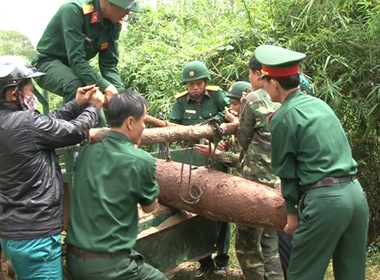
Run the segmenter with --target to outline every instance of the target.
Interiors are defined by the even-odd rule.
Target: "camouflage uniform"
[[[214,159],[220,162],[225,164],[230,167],[229,173],[240,176],[241,174],[241,153],[242,149],[237,140],[235,135],[228,135],[224,140],[228,145],[228,151],[222,151],[214,156]],[[239,101],[239,105],[242,97],[243,93],[247,93],[253,91],[252,87],[250,83],[245,81],[237,81],[231,85],[226,96],[226,97],[230,98],[230,103],[232,99],[233,100]],[[231,103],[231,109],[235,110],[233,103]],[[240,115],[240,107],[238,112]]]
[[[241,159],[240,155],[242,150],[240,145],[238,143],[235,135],[229,135],[225,140],[228,144],[228,151],[222,151],[218,154],[215,154],[214,159],[219,162],[223,163],[229,166],[230,168],[230,173],[234,174],[235,175],[241,175]]]
[[[237,139],[243,150],[243,154],[242,173],[244,178],[272,187],[274,187],[277,177],[272,174],[271,167],[270,132],[267,117],[273,112],[279,108],[280,104],[272,102],[264,89],[259,89],[247,95],[243,101],[239,128],[237,134]],[[236,241],[235,245],[236,249],[236,254],[244,275],[247,280],[279,280],[284,278],[280,262],[278,250],[278,241],[275,229],[267,228],[260,228],[237,225]]]

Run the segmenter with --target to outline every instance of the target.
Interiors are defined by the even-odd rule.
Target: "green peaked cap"
[[[307,56],[303,53],[290,50],[280,47],[272,45],[262,45],[255,49],[255,56],[258,61],[264,65],[271,66],[279,67],[279,68],[292,66],[297,64]]]

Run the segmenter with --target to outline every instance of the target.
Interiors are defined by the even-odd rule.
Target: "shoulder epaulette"
[[[94,12],[94,5],[92,4],[83,4],[82,6],[83,14],[86,15],[90,13]]]
[[[207,87],[206,85],[206,90],[211,91],[212,91],[216,92],[220,90],[220,87],[215,85],[208,85]]]
[[[185,96],[188,92],[189,91],[185,91],[180,93],[179,93],[175,95],[175,99],[181,98],[181,97]]]

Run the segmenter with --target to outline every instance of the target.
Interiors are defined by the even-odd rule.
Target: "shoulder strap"
[[[184,91],[184,92],[179,93],[175,95],[175,99],[178,99],[184,96],[188,93],[188,91]]]
[[[86,15],[91,13],[94,12],[94,5],[92,4],[83,4],[82,6],[83,14]]]
[[[216,92],[220,90],[220,87],[215,85],[208,85],[207,87],[206,85],[206,90],[214,92]]]

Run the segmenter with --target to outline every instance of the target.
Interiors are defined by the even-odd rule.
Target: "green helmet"
[[[250,92],[253,90],[251,84],[248,82],[243,81],[240,81],[233,83],[230,87],[226,96],[230,98],[238,99],[240,100],[242,96],[243,92]]]
[[[40,72],[27,61],[21,57],[10,55],[0,56],[0,96],[3,100],[4,98],[3,94],[8,87],[16,87],[22,82],[27,79],[39,76],[46,74],[41,72]]]
[[[299,74],[300,86],[301,91],[303,91],[307,93],[308,95],[312,95],[312,90],[311,85],[307,78],[302,74]]]
[[[109,2],[125,10],[128,10],[134,12],[139,12],[141,9],[140,2],[139,4],[138,0],[106,0]]]
[[[203,62],[199,61],[191,61],[184,66],[182,73],[182,81],[184,84],[188,82],[206,79],[209,81],[211,80],[209,71],[205,64]]]

